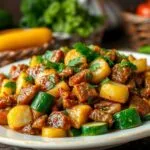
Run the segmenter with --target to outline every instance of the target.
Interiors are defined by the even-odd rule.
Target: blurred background
[[[31,45],[27,43],[25,47],[23,44],[14,43],[19,45],[17,48],[13,46],[14,41],[8,43],[12,43],[12,47],[0,46],[0,60],[3,61],[2,65],[4,65],[17,60],[25,58],[30,56],[30,55],[43,53],[47,48],[55,49],[61,46],[71,45],[77,41],[81,41],[90,44],[98,44],[106,48],[114,48],[122,50],[129,50],[147,53],[150,53],[150,1],[148,0],[63,0],[65,1],[57,0],[0,0],[0,40],[2,39],[1,36],[7,35],[13,32],[14,34],[20,32],[17,30],[23,30],[38,27],[47,27],[52,33],[51,37],[44,41],[39,45],[31,39]],[[42,31],[40,32],[34,32],[33,39],[40,40],[41,34],[45,34]],[[23,37],[21,43],[28,41]],[[19,49],[23,50],[18,52],[18,48]],[[13,39],[16,39],[11,37],[9,40]],[[8,58],[6,62],[6,54]],[[8,45],[4,39],[6,45]],[[29,32],[32,34],[32,31]]]

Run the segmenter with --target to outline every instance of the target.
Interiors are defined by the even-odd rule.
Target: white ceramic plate
[[[150,136],[150,122],[146,122],[141,126],[131,129],[114,131],[103,135],[95,136],[80,137],[68,138],[59,138],[55,139],[47,138],[43,138],[39,136],[32,136],[18,133],[9,129],[3,128],[5,127],[0,126],[0,143],[1,143],[18,146],[23,147],[33,148],[44,149],[71,149],[94,148],[99,147],[100,149],[104,149],[110,147],[111,147],[125,143],[142,138],[149,136]],[[132,53],[135,57],[139,58],[143,58],[143,57],[147,58],[149,66],[150,64],[150,56],[141,54],[133,53]],[[12,64],[7,66],[0,69],[0,72],[8,73],[9,68]],[[18,62],[13,64],[24,63],[28,63],[28,60]],[[132,52],[123,52],[126,54],[130,54]]]

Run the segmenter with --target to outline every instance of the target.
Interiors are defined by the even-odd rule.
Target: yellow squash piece
[[[102,80],[108,76],[109,76],[109,75],[111,72],[111,70],[108,64],[105,60],[101,58],[97,58],[97,59],[93,61],[90,65],[93,77],[92,78],[92,82],[94,83],[98,83]]]
[[[63,129],[55,128],[47,127],[43,127],[42,130],[42,136],[44,137],[55,138],[66,137],[67,135],[66,131]]]
[[[9,112],[7,116],[8,124],[10,128],[14,129],[18,129],[28,124],[32,121],[32,113],[30,107],[26,105],[18,105],[14,107],[9,111]]]
[[[30,67],[34,67],[42,63],[43,61],[42,56],[32,56],[31,60],[29,64],[30,64]]]
[[[126,103],[126,102],[128,99],[129,94],[128,87],[125,85],[118,83],[110,81],[109,82],[104,84],[99,88],[100,92],[100,97],[101,97],[108,100],[120,103]]]
[[[11,50],[18,50],[26,48],[42,46],[43,44],[48,42],[51,41],[52,37],[52,34],[50,30],[46,28],[33,28],[31,29],[19,29],[9,30],[5,32],[0,33],[0,51]]]
[[[147,70],[147,60],[145,59],[137,59],[132,62],[132,63],[136,65],[137,69],[136,72],[139,73],[143,72]]]
[[[59,82],[58,85],[57,83],[55,87],[48,91],[48,93],[54,96],[55,97],[59,97],[59,93],[60,91],[59,90],[61,89],[65,91],[69,91],[70,90],[68,84],[64,81]]]
[[[89,105],[78,105],[74,106],[72,109],[68,109],[67,111],[71,120],[72,124],[74,128],[80,128],[83,124],[87,122],[88,118],[89,115],[92,109]]]
[[[67,66],[71,60],[78,58],[80,58],[80,63],[84,64],[88,63],[87,62],[86,58],[74,49],[72,50],[70,50],[66,55],[64,61],[65,65]]]
[[[2,83],[1,90],[0,91],[0,95],[1,97],[9,95],[14,94],[16,90],[16,83],[15,82],[8,79],[4,79]]]
[[[16,87],[17,85],[16,90],[16,94],[19,94],[22,88],[26,87],[32,83],[27,80],[28,76],[28,74],[24,72],[21,72],[21,73],[18,78],[16,83],[17,83]]]

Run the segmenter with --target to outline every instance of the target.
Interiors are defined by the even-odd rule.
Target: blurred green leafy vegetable
[[[0,9],[0,29],[3,29],[8,28],[13,26],[13,22],[11,14],[10,15],[7,11]]]
[[[50,28],[55,32],[64,32],[72,34],[77,34],[83,37],[87,37],[88,36],[100,25],[104,23],[104,17],[100,16],[94,16],[90,15],[88,11],[83,8],[76,0],[22,0],[21,7],[21,11],[23,15],[21,21],[21,26],[26,27],[33,27],[46,26]]]
[[[140,47],[138,50],[138,52],[143,53],[150,54],[150,45],[145,45],[147,46]]]

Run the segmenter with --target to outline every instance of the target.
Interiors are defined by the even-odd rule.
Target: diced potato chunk
[[[32,56],[30,63],[30,67],[33,67],[37,65],[42,63],[43,61],[43,60],[42,56]]]
[[[80,128],[83,124],[87,122],[88,118],[89,115],[92,110],[92,108],[88,105],[78,105],[74,106],[72,109],[68,109],[69,116],[71,120],[72,124],[73,127],[76,128]]]
[[[42,130],[42,136],[45,137],[53,138],[66,137],[67,135],[66,131],[63,129],[55,128],[47,127],[43,127]]]
[[[28,74],[24,72],[21,72],[21,73],[18,78],[16,84],[17,82],[16,93],[17,94],[19,94],[21,89],[25,87],[26,87],[32,83],[27,80],[28,76]]]
[[[69,91],[70,90],[69,87],[65,81],[62,81],[57,84],[56,85],[53,89],[49,90],[48,93],[56,97],[59,97],[60,90],[59,92],[60,88],[61,89],[65,91]]]
[[[90,65],[93,77],[92,79],[93,83],[98,83],[105,78],[110,75],[111,71],[111,70],[108,64],[105,60],[101,58],[97,58],[97,59],[93,61]]]
[[[100,97],[107,99],[111,101],[117,102],[120,103],[126,103],[126,102],[128,99],[129,94],[128,87],[125,85],[118,83],[110,81],[110,82],[104,84],[99,88],[100,92]]]
[[[138,60],[134,60],[132,63],[136,65],[137,69],[136,72],[139,73],[143,72],[147,70],[147,60],[145,59],[136,59]]]
[[[26,105],[20,105],[16,106],[10,110],[7,117],[8,121],[8,124],[10,128],[14,129],[18,129],[25,126],[25,125],[29,124],[32,120],[32,115],[30,107]]]
[[[87,62],[86,58],[74,49],[70,51],[66,54],[64,61],[65,65],[67,66],[70,61],[72,60],[80,57],[80,63],[84,63],[82,64],[86,63],[87,63]]]
[[[15,82],[8,79],[4,79],[2,83],[0,94],[0,96],[3,96],[1,97],[8,95],[14,94],[16,90],[16,83]]]

